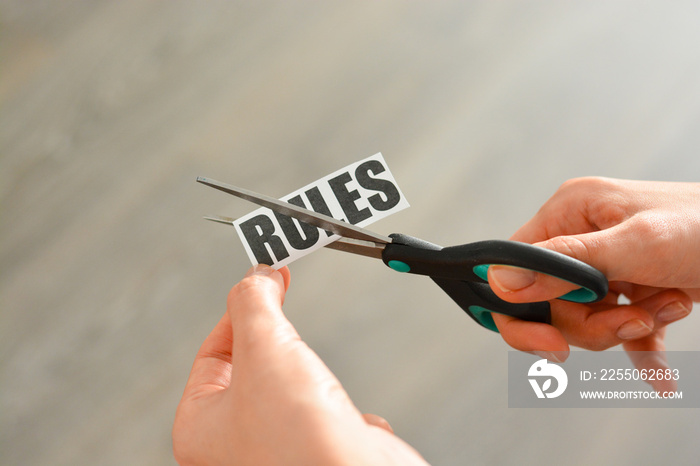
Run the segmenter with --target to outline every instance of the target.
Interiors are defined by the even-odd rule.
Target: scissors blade
[[[392,239],[386,236],[380,235],[367,230],[316,212],[281,201],[277,199],[248,190],[223,183],[204,177],[196,177],[198,182],[270,209],[287,216],[295,218],[300,221],[334,233],[343,237],[379,243],[391,243]]]
[[[381,259],[386,244],[372,241],[357,240],[350,238],[341,238],[324,246],[327,248],[369,257]],[[204,219],[219,223],[230,225],[235,225],[235,219],[230,217],[215,215],[217,216],[205,216]]]
[[[235,219],[230,217],[220,216],[204,216],[204,219],[224,224],[234,225]]]
[[[342,238],[326,245],[325,248],[334,249],[340,251],[347,252],[368,257],[380,259],[382,258],[382,252],[384,251],[386,244],[356,240],[349,238]]]

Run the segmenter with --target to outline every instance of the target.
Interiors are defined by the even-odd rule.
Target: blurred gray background
[[[700,7],[697,2],[491,2],[305,1],[205,2],[185,1],[0,1],[0,462],[4,465],[172,465],[170,428],[196,350],[223,313],[228,291],[250,266],[233,228],[202,221],[203,214],[241,216],[253,206],[195,183],[196,175],[204,175],[280,197],[337,169],[381,151],[412,207],[372,226],[378,233],[404,232],[444,245],[511,236],[566,179],[583,175],[697,181],[700,176]],[[427,279],[396,274],[375,261],[324,249],[294,263],[285,311],[302,336],[335,372],[361,411],[386,416],[396,431],[435,465],[488,464],[698,464],[700,425],[697,410],[555,409],[508,409],[507,404],[507,344],[476,325]],[[697,350],[698,317],[669,328],[668,349]]]

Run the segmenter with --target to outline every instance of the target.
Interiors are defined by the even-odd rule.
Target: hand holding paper
[[[426,465],[424,461],[414,449],[394,435],[387,422],[378,416],[360,414],[339,382],[317,355],[303,342],[280,308],[291,279],[287,267],[277,271],[262,265],[252,268],[245,278],[231,290],[228,299],[227,311],[203,344],[196,358],[181,401],[178,407],[173,428],[173,447],[176,459],[182,464],[255,464],[322,464],[326,465],[347,464]]]

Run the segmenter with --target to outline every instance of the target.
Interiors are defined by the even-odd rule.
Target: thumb
[[[347,396],[337,380],[321,360],[301,339],[297,331],[281,310],[289,273],[286,267],[277,271],[267,266],[259,265],[251,269],[243,280],[233,287],[228,297],[228,314],[230,318],[233,338],[231,363],[232,367],[232,379],[237,379],[237,390],[245,386],[252,390],[262,387],[275,387],[267,392],[269,403],[277,403],[290,397],[310,395],[310,399],[315,399],[317,390],[329,390],[335,393],[332,398],[344,405],[351,405]]]
[[[559,236],[534,244],[534,245],[558,252],[588,264],[599,270],[610,280],[621,280],[632,281],[629,274],[634,274],[640,265],[634,260],[640,256],[638,242],[628,241],[625,234],[615,227],[606,230],[578,235]],[[548,275],[521,268],[495,265],[489,268],[488,277],[492,290],[502,299],[512,302],[531,302],[555,299],[580,287],[576,284]]]
[[[223,389],[229,386],[233,351],[232,340],[232,321],[234,317],[239,325],[243,320],[261,312],[268,315],[273,315],[275,310],[281,315],[281,303],[286,289],[289,285],[290,277],[289,270],[285,267],[277,271],[267,266],[257,266],[250,270],[242,282],[236,285],[229,294],[227,312],[218,323],[203,343],[195,359],[185,390],[184,398],[193,397]],[[240,328],[236,332],[242,340],[241,333]],[[248,316],[241,315],[252,309]]]
[[[362,415],[366,423],[370,425],[384,429],[390,433],[395,434],[393,429],[387,420],[382,417],[375,414],[370,413],[366,413]]]
[[[330,406],[346,414],[359,415],[340,383],[323,362],[301,339],[298,333],[282,311],[282,304],[289,273],[286,268],[276,271],[269,267],[258,265],[249,271],[245,278],[231,290],[228,300],[228,314],[230,318],[233,337],[231,365],[231,379],[237,382],[232,384],[231,396],[241,396],[250,405],[250,393],[256,393],[256,399],[271,409],[278,409],[277,414],[281,420],[284,412],[289,413],[289,409],[296,410],[292,415],[300,416],[299,403],[307,403],[314,406]]]
[[[227,305],[227,310],[233,330],[233,342],[234,356],[236,346],[248,346],[248,344],[257,342],[266,345],[272,344],[278,336],[287,335],[298,338],[297,333],[282,312],[282,306],[289,281],[289,271],[285,268],[278,271],[266,265],[255,265],[238,284],[232,288],[228,296]]]

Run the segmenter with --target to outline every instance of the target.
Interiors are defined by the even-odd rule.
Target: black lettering
[[[315,212],[320,213],[332,217],[332,214],[325,200],[322,196],[320,191],[318,187],[313,187],[308,190],[305,193],[312,207]],[[325,230],[328,237],[333,236],[333,232]]]
[[[271,219],[265,215],[262,214],[242,222],[239,226],[255,256],[258,263],[270,265],[275,264],[264,244],[268,244],[278,262],[290,256],[288,252],[279,236],[274,235],[275,227]]]
[[[275,215],[281,227],[283,232],[290,244],[295,249],[300,250],[307,249],[316,244],[319,238],[319,229],[316,227],[307,223],[299,222],[302,231],[300,232],[292,218],[288,216],[275,212]],[[306,208],[300,194],[286,201],[296,206]]]
[[[369,173],[376,175],[385,171],[385,167],[378,160],[370,160],[358,166],[355,172],[356,179],[363,188],[383,193],[387,200],[384,200],[380,194],[375,194],[369,197],[368,201],[373,208],[380,211],[385,211],[394,207],[400,202],[401,196],[396,186],[390,181],[371,177]]]
[[[350,174],[345,172],[328,181],[333,191],[349,222],[353,225],[372,216],[370,209],[367,207],[359,211],[354,201],[360,198],[358,190],[348,191],[346,184],[352,181]]]

